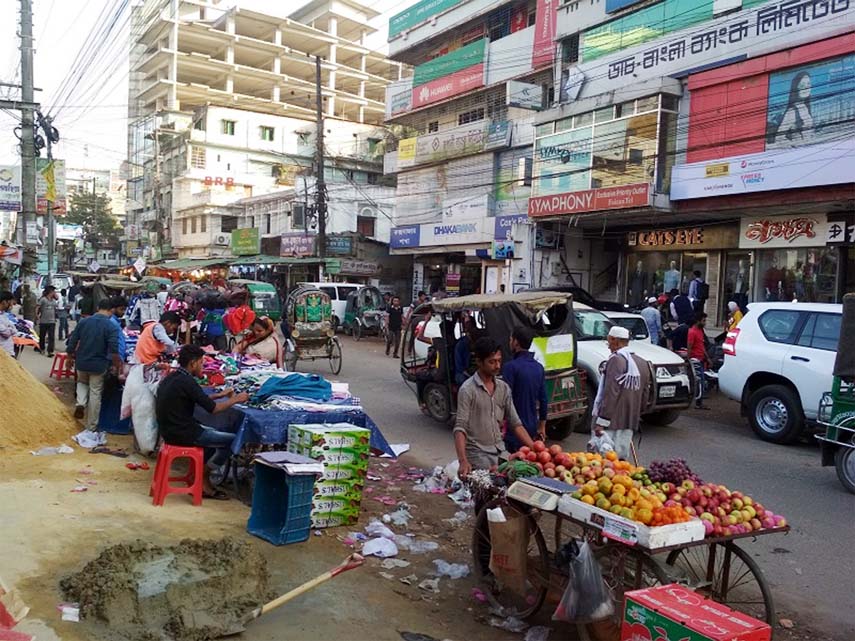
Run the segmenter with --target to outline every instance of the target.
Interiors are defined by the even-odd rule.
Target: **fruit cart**
[[[820,403],[818,414],[818,423],[825,428],[825,433],[816,436],[820,443],[823,466],[835,465],[840,483],[850,492],[855,493],[855,358],[852,351],[845,349],[838,349],[833,373],[834,377],[831,391],[824,394]],[[855,294],[846,294],[844,300],[839,345],[845,345],[855,331]]]
[[[532,477],[514,480],[502,487],[503,479],[480,491],[482,499],[474,528],[472,549],[474,571],[488,600],[506,614],[526,618],[538,612],[546,601],[557,601],[567,585],[569,561],[567,551],[572,539],[589,541],[600,564],[604,580],[616,600],[615,614],[621,613],[624,592],[669,583],[681,583],[706,597],[773,625],[775,621],[775,610],[771,590],[761,570],[742,545],[760,535],[786,533],[790,528],[782,518],[777,521],[770,517],[756,530],[736,529],[717,536],[699,518],[685,517],[664,525],[646,525],[615,512],[579,500],[579,487],[554,478]],[[500,506],[526,520],[528,534],[524,590],[506,589],[490,570],[491,544],[487,510]]]

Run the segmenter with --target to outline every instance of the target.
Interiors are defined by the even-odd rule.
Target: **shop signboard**
[[[484,147],[485,150],[492,150],[507,147],[510,143],[512,127],[510,121],[492,121],[488,128],[486,141]]]
[[[21,170],[20,166],[12,165],[0,165],[0,210],[5,211],[20,211],[22,202],[21,181]]]
[[[543,88],[539,85],[512,80],[507,82],[506,89],[506,106],[534,110],[541,110],[543,107]]]
[[[641,2],[643,0],[606,0],[605,7],[606,13],[612,13]]]
[[[400,249],[414,247],[418,247],[420,243],[420,225],[406,225],[392,228],[390,240],[390,247],[393,249]]]
[[[741,219],[740,226],[739,249],[812,247],[825,246],[828,236],[828,222],[826,214],[810,214],[773,217],[746,217]]]
[[[387,92],[389,97],[387,118],[412,110],[412,77],[390,84]]]
[[[515,214],[517,215],[497,216],[494,219],[494,239],[499,240],[513,240],[513,231],[514,225],[521,224],[528,224],[529,220],[527,214]]]
[[[739,229],[734,225],[723,225],[701,226],[673,229],[652,229],[628,232],[627,237],[627,245],[637,251],[650,251],[692,249],[731,249],[738,245]]]
[[[31,245],[38,244],[40,240],[38,225],[36,221],[27,221],[25,230],[26,238],[26,244]]]
[[[681,21],[643,17],[645,11],[666,10],[664,6],[677,0],[667,0],[630,16],[640,24],[628,24],[623,31],[617,21],[584,33],[580,70],[587,78],[581,92],[583,97],[598,95],[610,91],[625,78],[633,83],[668,76],[678,76],[688,71],[719,64],[723,61],[757,56],[815,41],[819,32],[828,37],[851,30],[852,21],[855,17],[855,3],[847,0],[816,0],[768,2],[711,21],[714,0],[703,0],[700,12],[694,5],[699,0],[679,0],[689,7],[674,13],[688,22],[683,29],[672,36],[622,49],[622,43],[639,39],[638,33],[650,33],[647,24],[679,25]],[[600,58],[605,50],[615,52]],[[665,34],[652,32],[654,38]],[[704,22],[704,26],[698,29],[697,22]],[[750,3],[744,0],[743,7]]]
[[[327,236],[326,241],[326,249],[328,255],[345,256],[349,255],[353,253],[352,240],[351,236]]]
[[[389,39],[398,34],[430,18],[446,11],[466,0],[423,0],[405,10],[391,17],[389,21]]]
[[[459,273],[447,272],[445,280],[445,287],[447,295],[451,297],[455,297],[459,295],[460,291],[461,274]]]
[[[485,193],[477,196],[451,199],[444,200],[444,204],[445,215],[450,221],[465,220],[472,220],[488,217],[489,196]]]
[[[375,262],[349,259],[340,259],[340,273],[352,275],[363,275],[368,276],[376,274],[380,269],[379,264]]]
[[[855,213],[847,213],[843,214],[829,214],[826,240],[826,244],[838,246],[850,246],[855,244]]]
[[[490,241],[489,236],[485,236],[484,230],[485,218],[479,218],[468,221],[464,220],[421,225],[421,246],[436,246],[485,243]]]
[[[533,197],[529,201],[529,217],[534,218],[583,213],[595,211],[624,209],[649,206],[651,196],[650,185],[645,183],[631,185],[585,190],[561,194]]]
[[[316,236],[299,232],[294,233],[282,234],[281,239],[280,256],[287,257],[300,257],[311,256],[315,254]]]
[[[537,0],[534,39],[532,54],[532,68],[536,69],[553,64],[556,48],[556,31],[558,0]]]
[[[479,63],[426,83],[413,89],[412,100],[412,107],[415,109],[482,87],[484,83],[484,63]]]
[[[233,230],[231,234],[231,250],[233,255],[237,256],[250,255],[254,255],[259,253],[259,228],[242,228]]]
[[[397,157],[397,168],[402,169],[419,165],[439,162],[461,156],[477,154],[486,150],[508,146],[512,128],[511,123],[504,121],[495,121],[488,126],[483,122],[457,127],[442,132],[400,140],[398,144]]]
[[[459,72],[477,65],[483,65],[485,59],[487,39],[482,38],[444,55],[438,57],[415,67],[413,77],[413,83],[414,91],[418,92],[421,86],[434,81],[449,77]]]
[[[19,247],[14,246],[0,245],[0,259],[14,265],[21,265],[23,260],[23,249]]]
[[[36,184],[37,212],[41,214],[47,214],[49,200],[54,215],[65,215],[67,211],[66,169],[64,160],[52,160],[36,158]]]
[[[700,162],[674,166],[672,174],[670,200],[680,200],[837,184],[853,183],[852,167],[855,162],[855,136],[834,141],[810,146],[808,150],[797,148],[729,157],[711,162]]]
[[[490,258],[494,260],[508,260],[514,258],[515,244],[513,240],[493,240],[491,244],[490,254]]]

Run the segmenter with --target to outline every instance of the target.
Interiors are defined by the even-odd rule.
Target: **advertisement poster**
[[[534,177],[532,190],[535,195],[559,194],[568,192],[585,190],[590,187],[590,170],[592,159],[592,127],[584,127],[574,130],[564,132],[538,139],[536,143],[533,172]]]
[[[855,54],[770,74],[767,116],[766,150],[784,149],[822,143],[837,139],[851,132],[852,119],[855,114]]]
[[[67,194],[65,160],[59,160],[48,161],[48,159],[36,158],[36,184],[37,212],[41,214],[48,214],[48,201],[52,202],[53,215],[65,215],[67,211],[66,198]]]
[[[534,43],[532,53],[532,68],[537,69],[544,66],[552,65],[555,55],[556,47],[555,40],[556,36],[557,8],[560,0],[538,0],[535,25]]]
[[[259,254],[259,228],[243,228],[241,229],[235,229],[231,234],[231,252],[236,256]]]
[[[21,170],[20,166],[10,165],[4,165],[0,167],[0,210],[5,211],[20,211],[22,202],[21,183]]]

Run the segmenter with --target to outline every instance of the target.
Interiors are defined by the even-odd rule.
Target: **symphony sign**
[[[529,201],[529,217],[538,218],[598,211],[642,207],[650,206],[650,184],[644,183],[631,185],[585,190],[561,194],[533,197]]]

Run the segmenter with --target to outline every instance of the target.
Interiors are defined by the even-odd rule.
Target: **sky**
[[[68,167],[91,169],[117,169],[126,156],[127,96],[127,24],[114,45],[113,65],[93,70],[79,79],[76,90],[69,97],[59,96],[59,90],[68,75],[74,59],[81,49],[103,10],[109,3],[105,0],[33,0],[34,63],[35,87],[43,90],[35,94],[35,100],[43,105],[42,112],[55,114],[54,126],[60,131],[61,142],[54,149],[54,158],[65,158]],[[0,22],[0,82],[20,84],[18,24],[20,16],[19,0],[0,0],[0,15],[6,19]],[[0,112],[0,164],[17,164],[19,160],[18,142],[13,131],[19,120],[19,112]],[[370,6],[383,13],[373,22],[379,32],[369,46],[380,50],[384,47],[388,18],[412,4],[416,0],[363,0]],[[0,86],[0,99],[18,99],[18,90]],[[296,8],[304,4],[291,0],[284,0]]]

